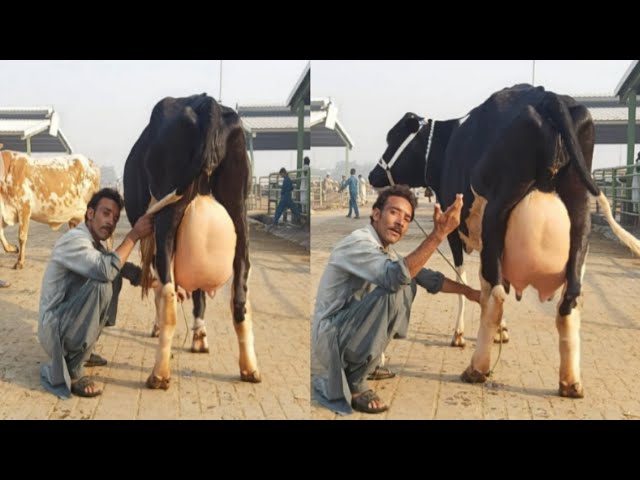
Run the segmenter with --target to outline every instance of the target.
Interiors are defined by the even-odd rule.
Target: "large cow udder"
[[[213,198],[207,195],[197,195],[188,206],[177,231],[174,271],[176,284],[191,292],[197,289],[203,290],[211,295],[228,281],[232,274],[236,243],[236,234],[234,225],[226,209]]]
[[[558,288],[564,284],[566,277],[566,265],[569,257],[570,237],[570,221],[566,207],[555,193],[543,193],[534,189],[513,210],[508,220],[502,264],[504,278],[509,281],[519,296],[529,284],[537,289],[541,302],[550,299]]]

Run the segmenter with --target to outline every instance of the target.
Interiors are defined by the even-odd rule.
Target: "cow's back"
[[[29,165],[28,176],[30,184],[32,199],[32,219],[43,223],[54,224],[64,223],[74,220],[83,220],[87,205],[92,195],[100,188],[100,171],[94,163],[82,155],[64,155],[45,162],[40,162]]]
[[[74,220],[83,220],[88,200],[100,187],[100,172],[97,166],[83,155],[67,155],[45,160],[35,161],[26,154],[19,152],[3,152],[3,157],[10,154],[10,161],[5,163],[6,173],[2,188],[2,193],[8,225],[18,221],[18,212],[29,209],[33,220],[55,226]]]

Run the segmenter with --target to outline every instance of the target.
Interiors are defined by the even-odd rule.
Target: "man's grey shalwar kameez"
[[[326,369],[327,375],[314,378],[314,387],[322,397],[317,400],[338,413],[351,413],[351,393],[361,393],[369,389],[365,378],[379,363],[381,355],[392,338],[405,338],[407,333],[411,306],[416,294],[416,282],[433,294],[441,290],[445,277],[439,273],[423,268],[412,282],[406,261],[389,248],[384,248],[373,226],[369,226],[355,231],[335,245],[319,284],[312,330],[312,345],[316,357]]]
[[[115,325],[118,297],[122,284],[120,258],[113,252],[108,252],[101,243],[96,244],[85,223],[61,236],[54,247],[43,278],[39,310],[38,339],[52,361],[41,367],[41,383],[46,389],[62,398],[70,398],[71,378],[80,378],[84,364],[92,352],[95,343],[105,325]]]

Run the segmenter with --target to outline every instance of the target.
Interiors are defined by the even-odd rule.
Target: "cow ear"
[[[420,124],[418,119],[414,117],[405,120],[405,126],[410,133],[415,133],[419,130]]]

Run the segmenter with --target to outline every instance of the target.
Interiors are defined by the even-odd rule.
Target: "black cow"
[[[445,121],[426,120],[409,112],[388,132],[386,149],[377,167],[369,173],[369,181],[375,187],[389,186],[389,180],[414,187],[430,185],[444,209],[454,201],[456,193],[464,193],[464,204],[459,228],[447,237],[457,269],[462,271],[464,243],[465,251],[480,250],[481,266],[481,319],[476,350],[462,378],[466,382],[484,382],[489,372],[491,342],[502,316],[502,305],[512,283],[518,297],[529,283],[535,286],[542,300],[548,300],[560,286],[565,286],[558,307],[556,323],[560,336],[560,396],[583,397],[579,363],[579,315],[575,304],[580,293],[590,229],[589,194],[595,195],[614,231],[636,254],[640,255],[640,242],[619,227],[611,215],[609,204],[590,176],[594,143],[594,125],[588,109],[568,97],[527,85],[517,85],[497,92],[463,118]],[[567,247],[565,251],[552,251],[556,247],[536,238],[548,231],[554,233]],[[552,272],[539,267],[550,258],[562,258],[560,268]],[[540,270],[535,278],[528,278],[532,265]],[[454,339],[462,339],[462,329],[457,327]],[[542,258],[530,254],[532,249],[543,253]],[[543,219],[543,225],[534,223],[536,218]],[[527,246],[516,245],[521,240]]]
[[[164,98],[153,108],[150,121],[133,147],[126,161],[123,181],[126,212],[131,225],[147,211],[157,212],[154,217],[155,233],[148,244],[141,244],[143,260],[143,293],[153,286],[156,295],[157,323],[160,342],[155,366],[147,381],[148,388],[168,388],[170,379],[169,358],[176,317],[176,287],[174,283],[174,266],[177,232],[187,208],[195,197],[212,195],[224,208],[232,220],[237,240],[233,257],[233,275],[231,309],[240,350],[240,367],[242,381],[260,382],[253,344],[251,314],[248,301],[249,248],[245,201],[249,190],[250,170],[241,120],[235,111],[220,104],[205,94],[182,98]],[[208,352],[204,325],[205,295],[201,289],[193,291],[194,309],[194,333],[192,351]],[[208,252],[187,252],[198,260]]]

